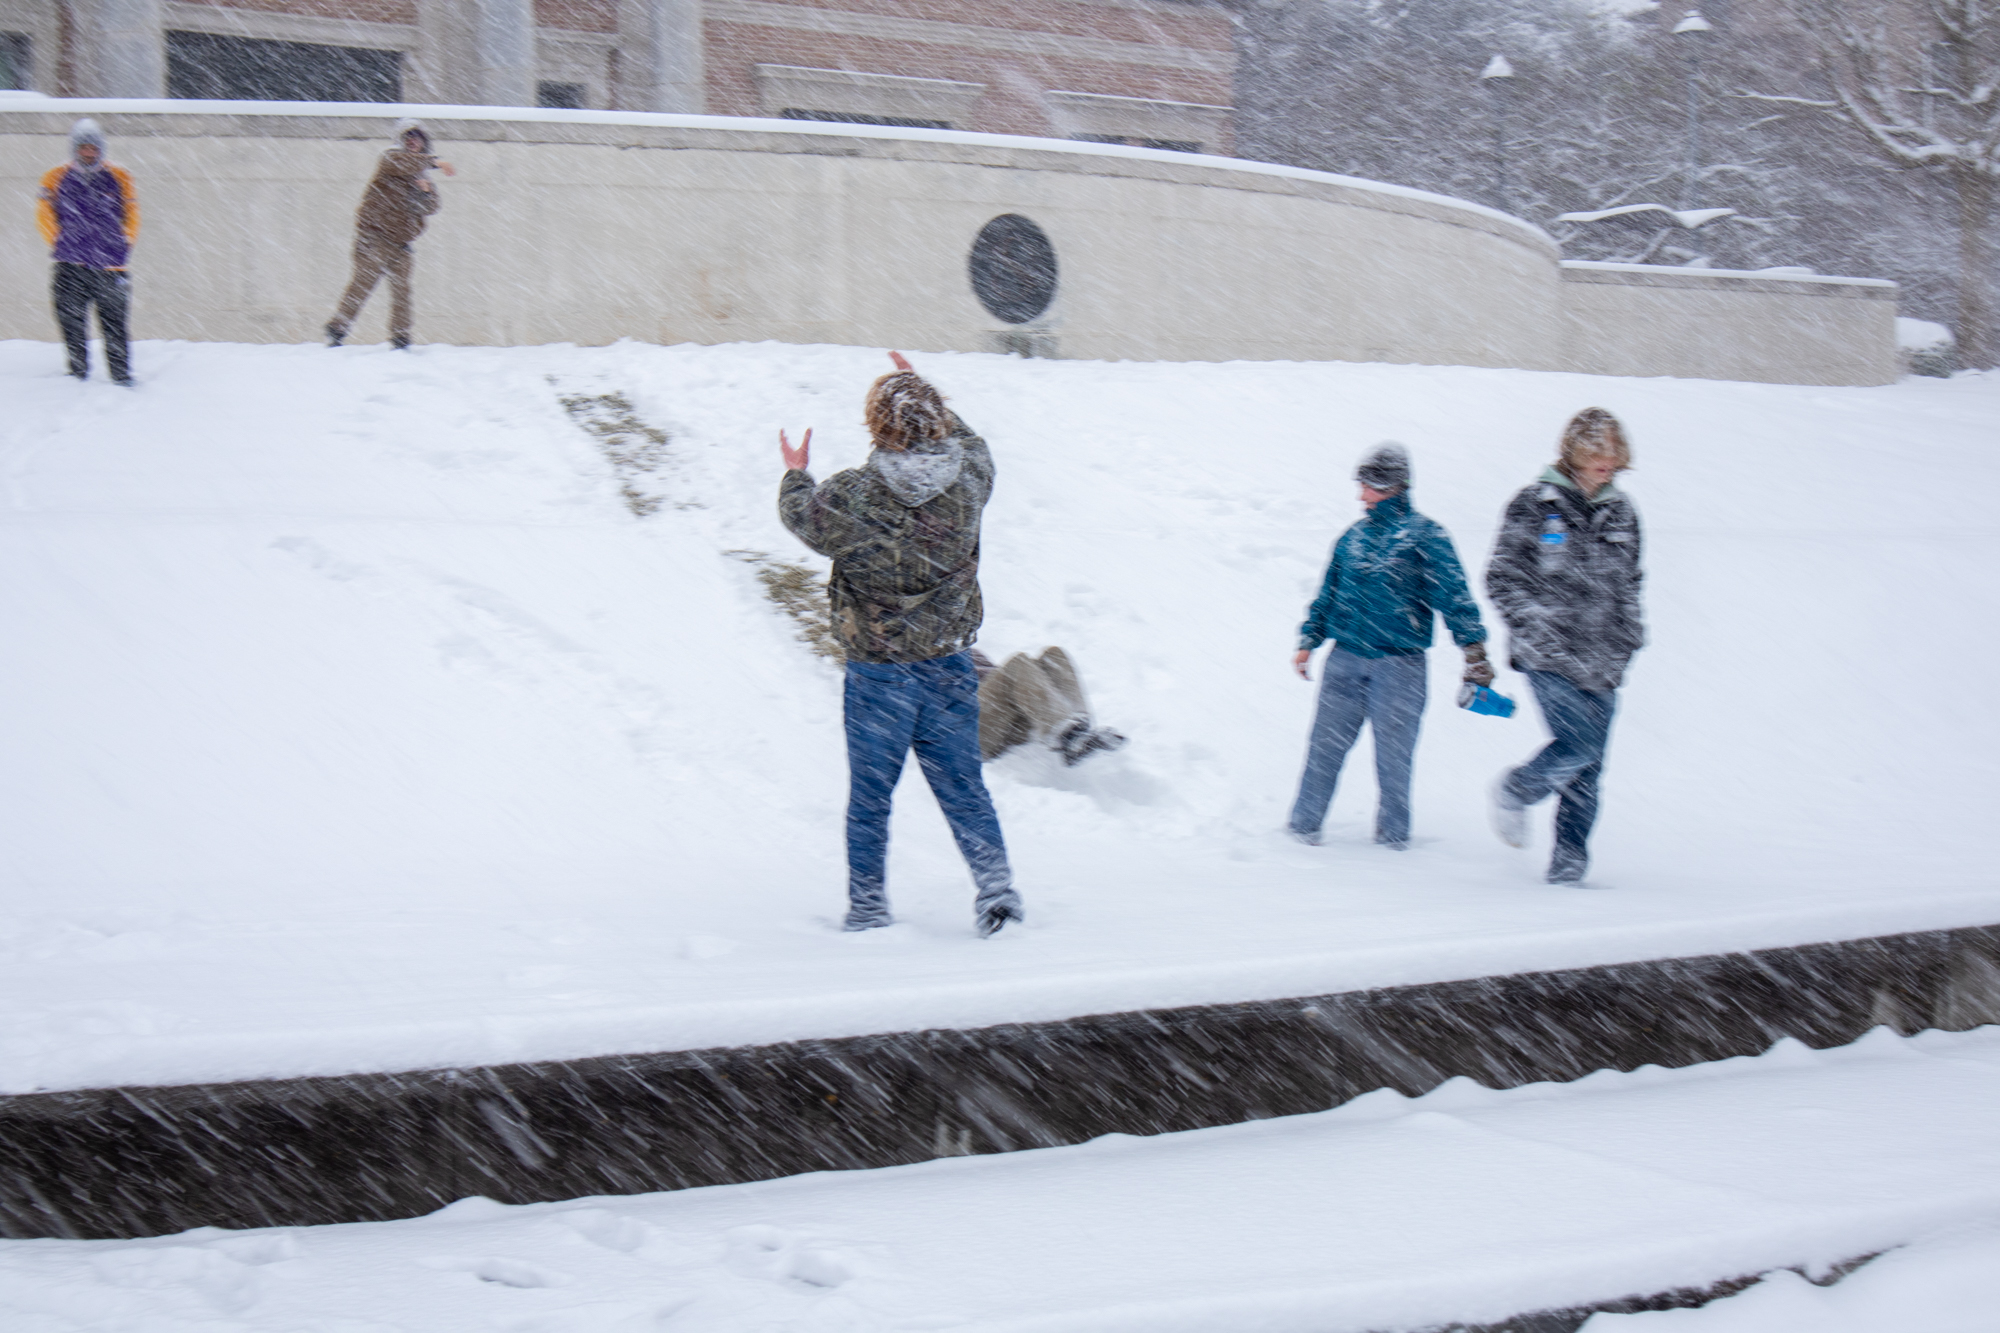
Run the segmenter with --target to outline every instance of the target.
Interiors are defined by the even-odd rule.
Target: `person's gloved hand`
[[[1487,658],[1484,643],[1475,643],[1464,647],[1466,667],[1462,677],[1463,681],[1480,686],[1490,686],[1496,675]]]

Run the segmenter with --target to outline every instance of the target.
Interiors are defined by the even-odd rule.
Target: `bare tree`
[[[1954,332],[1961,366],[1987,368],[2000,364],[2000,333],[1994,326],[1993,255],[1988,232],[1995,196],[2000,193],[2000,2],[1985,0],[1786,0],[1786,6],[1814,48],[1820,87],[1803,96],[1749,89],[1742,96],[1826,114],[1857,134],[1877,156],[1895,165],[1942,176],[1956,200],[1958,240],[1957,307]]]

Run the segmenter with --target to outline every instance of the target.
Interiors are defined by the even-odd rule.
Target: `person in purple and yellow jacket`
[[[133,181],[126,171],[105,161],[105,136],[94,120],[77,120],[70,133],[71,161],[48,172],[41,181],[38,216],[41,233],[54,252],[53,303],[67,349],[69,373],[79,379],[88,378],[88,315],[94,304],[105,347],[105,359],[113,382],[131,386],[127,321],[129,305],[128,257],[141,223]]]

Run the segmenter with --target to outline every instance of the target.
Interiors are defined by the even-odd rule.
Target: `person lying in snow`
[[[1093,752],[1117,750],[1127,739],[1115,730],[1094,726],[1080,680],[1065,650],[1051,646],[1037,658],[1020,652],[998,666],[975,648],[971,658],[979,674],[979,737],[982,760],[990,761],[1011,748],[1032,742],[1060,753],[1066,766],[1073,766]]]
[[[1561,437],[1559,461],[1508,503],[1487,573],[1487,591],[1509,629],[1509,666],[1526,674],[1554,739],[1533,758],[1502,775],[1492,790],[1492,816],[1496,834],[1511,847],[1526,845],[1526,807],[1558,794],[1548,883],[1580,884],[1588,867],[1587,841],[1598,812],[1598,786],[1623,673],[1645,639],[1641,610],[1641,530],[1636,508],[1613,479],[1631,466],[1631,450],[1620,421],[1604,408],[1587,408],[1569,421]]]
[[[1410,786],[1414,752],[1427,695],[1426,656],[1433,637],[1433,617],[1440,614],[1466,659],[1465,681],[1486,686],[1494,677],[1483,646],[1487,636],[1448,533],[1410,506],[1410,457],[1401,445],[1386,441],[1361,460],[1355,475],[1366,514],[1337,540],[1319,593],[1302,624],[1293,666],[1304,680],[1311,652],[1330,639],[1305,766],[1288,827],[1294,839],[1317,846],[1342,765],[1365,720],[1372,728],[1379,793],[1375,842],[1394,849],[1406,849],[1410,832]]]
[[[892,352],[898,370],[875,381],[864,403],[873,448],[867,462],[816,485],[808,472],[810,430],[795,450],[782,430],[779,513],[786,527],[810,549],[832,560],[829,595],[833,628],[846,656],[844,700],[851,786],[847,823],[850,904],[844,927],[853,932],[891,924],[885,881],[891,796],[912,749],[970,868],[976,886],[975,922],[982,937],[1024,918],[996,813],[981,774],[979,680],[969,649],[983,618],[978,572],[981,514],[991,492],[995,470],[987,446],[945,404],[938,391]]]

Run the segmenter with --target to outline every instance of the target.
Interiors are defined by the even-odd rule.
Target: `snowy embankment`
[[[901,926],[842,937],[840,678],[765,597],[755,556],[805,558],[775,520],[776,428],[813,426],[820,472],[861,461],[860,394],[887,359],[868,349],[788,346],[418,349],[142,344],[136,393],[62,378],[55,347],[0,343],[5,506],[7,912],[0,919],[0,1090],[229,1079],[671,1049],[1311,993],[2000,921],[1991,818],[1994,784],[2000,381],[1987,376],[1849,390],[1357,364],[1110,365],[945,355],[916,358],[993,445],[1000,473],[984,544],[989,653],[1065,645],[1127,749],[1068,771],[1038,755],[1009,755],[989,770],[1030,911],[1026,928],[975,940],[966,875],[914,771],[902,789],[890,882]],[[1313,698],[1288,669],[1293,633],[1333,538],[1355,515],[1351,463],[1380,438],[1412,447],[1418,506],[1447,525],[1476,570],[1504,499],[1546,464],[1562,421],[1589,403],[1624,415],[1638,447],[1630,486],[1648,526],[1650,646],[1632,671],[1613,741],[1592,893],[1540,884],[1541,852],[1510,852],[1484,828],[1484,787],[1543,738],[1519,675],[1498,682],[1525,707],[1507,722],[1452,709],[1453,653],[1436,652],[1409,853],[1371,845],[1373,781],[1365,746],[1354,756],[1322,849],[1281,838]],[[620,395],[666,442],[631,433],[616,465],[559,400]],[[580,407],[602,426],[624,409]]]
[[[1824,1282],[1844,1260],[1891,1251],[1824,1289],[1788,1272],[1700,1311],[1593,1318],[1588,1333],[1990,1333],[2000,1250],[2000,1152],[1990,1110],[2000,1096],[2000,1029],[1899,1039],[1881,1030],[1846,1049],[1816,1054],[1788,1041],[1766,1056],[1492,1092],[1460,1078],[1415,1101],[1384,1090],[1324,1113],[1141,1139],[1115,1135],[1078,1146],[659,1194],[512,1207],[471,1199],[413,1221],[235,1232],[206,1229],[144,1241],[0,1241],[0,1312],[12,1333],[347,1333],[597,1333],[956,1329],[982,1333],[1349,1333],[1483,1322],[1790,1268]]]

